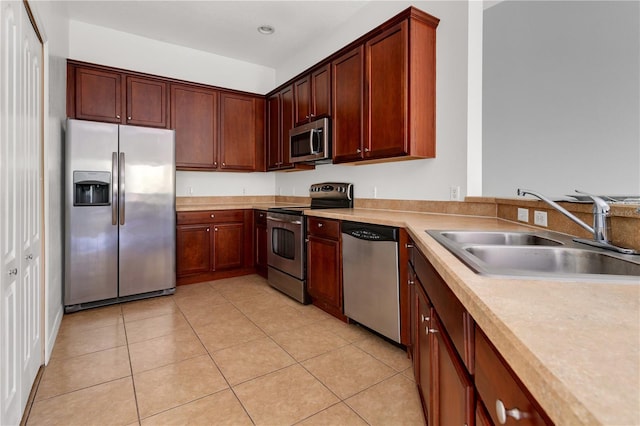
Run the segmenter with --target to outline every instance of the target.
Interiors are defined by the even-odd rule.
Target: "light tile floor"
[[[410,363],[405,352],[359,326],[345,324],[311,305],[301,305],[273,289],[258,275],[240,277],[179,287],[175,295],[133,302],[65,315],[49,364],[44,371],[27,421],[27,425],[177,425],[181,424],[276,425],[423,425],[424,421]]]

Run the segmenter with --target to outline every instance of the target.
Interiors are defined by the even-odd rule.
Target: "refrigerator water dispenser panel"
[[[111,173],[98,171],[73,171],[74,197],[73,206],[105,206],[110,205]]]

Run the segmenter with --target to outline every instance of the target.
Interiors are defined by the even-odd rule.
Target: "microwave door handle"
[[[310,146],[310,154],[312,154],[312,155],[317,153],[314,149],[314,137],[315,129],[311,129],[309,134],[310,134],[309,142]]]

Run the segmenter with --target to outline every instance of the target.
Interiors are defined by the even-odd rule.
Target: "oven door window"
[[[271,240],[272,252],[278,256],[286,259],[293,260],[295,259],[296,249],[295,245],[296,241],[295,233],[288,229],[277,227],[273,227],[271,235]]]

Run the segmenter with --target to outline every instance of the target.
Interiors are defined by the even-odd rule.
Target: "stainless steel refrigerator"
[[[65,157],[65,312],[71,312],[86,308],[175,292],[175,152],[174,131],[168,130],[67,119]]]

